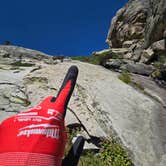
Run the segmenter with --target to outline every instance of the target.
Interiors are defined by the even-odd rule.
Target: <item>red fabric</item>
[[[35,162],[37,162],[36,165],[49,165],[49,166],[53,165],[60,166],[64,151],[67,137],[65,129],[64,120],[64,112],[65,112],[64,108],[66,99],[71,87],[71,80],[69,80],[61,91],[57,98],[55,102],[50,102],[53,96],[49,96],[38,105],[34,108],[18,114],[12,117],[7,119],[1,123],[0,128],[0,165],[13,165],[11,164],[23,166],[28,164],[29,165],[35,165]]]
[[[0,166],[31,166],[54,166],[61,165],[61,159],[56,159],[55,156],[43,154],[35,153],[19,152],[9,152],[7,153],[2,153],[0,156]]]

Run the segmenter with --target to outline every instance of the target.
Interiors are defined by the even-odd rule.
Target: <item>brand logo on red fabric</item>
[[[19,133],[17,135],[18,137],[23,136],[30,137],[32,135],[46,135],[44,136],[49,137],[59,139],[60,135],[60,131],[59,126],[55,125],[52,125],[47,123],[45,124],[34,124],[26,126],[20,129],[19,128]]]

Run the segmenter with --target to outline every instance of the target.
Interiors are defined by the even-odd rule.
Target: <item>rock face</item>
[[[118,11],[116,15],[112,20],[110,28],[108,33],[107,40],[108,43],[110,47],[117,48],[121,48],[123,44],[124,45],[126,46],[125,42],[131,43],[135,43],[133,42],[143,45],[144,43],[144,47],[148,48],[154,42],[162,39],[165,38],[164,36],[166,29],[166,1],[164,0],[129,0],[129,2],[122,8]]]
[[[130,0],[126,5],[126,6],[122,8],[118,11],[116,15],[112,20],[110,28],[108,33],[107,40],[108,43],[110,47],[115,48],[120,48],[125,44],[124,42],[128,41],[128,43],[138,43],[138,41],[142,41],[142,40],[144,37],[144,33],[146,24],[146,20],[148,13],[149,4],[147,0]]]
[[[136,64],[132,63],[128,63],[125,67],[126,70],[132,73],[143,75],[148,76],[154,71],[154,67],[150,65],[146,65],[142,63],[134,63]]]
[[[148,0],[149,2],[149,10],[148,14],[147,21],[145,29],[145,46],[146,48],[150,46],[150,45],[156,41],[160,40],[164,38],[165,38],[165,36],[164,34],[166,30],[166,1],[164,0]]]
[[[48,64],[43,60],[33,61],[34,65],[32,66],[22,66],[6,63],[0,63],[0,101],[1,99],[0,107],[0,117],[1,121],[5,118],[27,109],[36,105],[44,98],[49,95],[56,95],[66,72],[71,65],[77,65],[79,69],[79,74],[77,84],[71,99],[67,113],[66,121],[66,125],[72,125],[83,124],[90,135],[98,137],[110,137],[113,135],[119,138],[124,146],[130,151],[133,161],[136,166],[152,166],[161,165],[166,160],[165,155],[166,157],[166,133],[165,129],[166,123],[166,113],[165,109],[161,103],[144,94],[136,90],[118,79],[117,73],[112,72],[100,66],[93,65],[76,61],[67,62],[52,64]],[[70,111],[73,110],[75,114]]]
[[[13,64],[18,65],[16,64],[22,65],[20,64],[24,63],[23,66],[28,65],[30,66],[34,64],[35,62],[40,61],[44,61],[44,62],[49,64],[52,63],[57,63],[57,59],[62,60],[63,60],[63,57],[61,56],[50,56],[42,52],[34,50],[21,47],[12,46],[8,46],[0,45],[0,60],[1,64]]]
[[[106,41],[111,49],[119,48],[117,49],[128,48],[128,52],[122,56],[124,59],[128,59],[133,61],[152,65],[157,66],[156,70],[153,76],[158,73],[155,78],[159,84],[163,84],[165,87],[165,82],[161,81],[157,78],[162,78],[163,73],[166,69],[166,0],[129,0],[127,4],[117,12],[115,17],[112,20],[111,25],[108,32],[107,40]]]

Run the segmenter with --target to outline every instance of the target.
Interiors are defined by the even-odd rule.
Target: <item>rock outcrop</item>
[[[127,48],[128,52],[123,55],[123,59],[127,59],[136,62],[143,63],[154,66],[156,70],[154,70],[153,77],[156,82],[165,87],[166,83],[164,82],[163,73],[166,69],[166,0],[129,0],[127,4],[117,12],[115,17],[112,20],[111,24],[106,41],[111,49],[123,49]]]
[[[151,44],[164,38],[166,38],[165,34],[166,32],[166,1],[164,0],[148,0],[149,2],[149,7],[148,14],[146,22],[145,33],[145,48],[148,48]]]
[[[108,33],[107,40],[108,43],[110,47],[115,48],[121,48],[122,46],[127,47],[131,45],[132,44],[136,43],[147,48],[153,43],[164,38],[165,38],[166,24],[166,1],[164,0],[129,0],[129,2],[122,8],[118,11],[116,15],[112,20],[110,28]]]
[[[19,65],[20,67],[21,63],[23,66],[32,66],[38,61],[44,61],[45,63],[52,64],[56,63],[55,64],[59,61],[63,61],[64,56],[51,56],[39,51],[34,50],[21,47],[12,46],[0,45],[0,60],[1,64],[8,64]]]
[[[110,28],[108,33],[107,40],[108,43],[110,47],[115,48],[121,48],[123,45],[126,46],[126,43],[130,43],[128,45],[140,42],[142,42],[144,38],[144,34],[148,12],[149,4],[147,1],[148,0],[130,0],[126,5],[126,6],[122,8],[118,11],[116,15],[112,20]]]
[[[0,108],[0,118],[1,122],[5,118],[27,109],[36,105],[44,98],[49,95],[56,95],[67,69],[73,64],[78,66],[80,72],[79,73],[77,84],[71,99],[66,119],[66,125],[83,125],[85,130],[82,134],[86,137],[92,136],[99,137],[110,137],[113,135],[118,138],[123,145],[129,150],[133,161],[136,166],[144,165],[145,166],[157,166],[155,165],[164,166],[161,164],[165,162],[166,150],[165,146],[166,134],[165,128],[166,124],[166,113],[164,105],[161,101],[157,100],[146,93],[140,92],[128,85],[118,79],[118,74],[110,71],[100,66],[93,65],[76,61],[62,62],[58,61],[56,64],[44,62],[44,56],[42,60],[34,60],[30,58],[33,62],[33,66],[23,66],[23,62],[20,66],[17,64],[10,64],[3,60],[0,64],[0,101],[1,99]],[[153,96],[160,98],[156,92],[153,92]],[[6,57],[1,57],[1,59],[6,59]],[[154,84],[152,89],[156,89]],[[10,60],[15,56],[11,56]],[[148,87],[146,91],[148,93]]]

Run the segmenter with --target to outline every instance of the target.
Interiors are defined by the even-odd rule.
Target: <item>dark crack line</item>
[[[88,131],[81,121],[73,110],[69,107],[68,106],[69,111],[71,111],[74,115],[81,125],[82,127],[88,135],[90,137],[91,137],[90,133]]]
[[[9,111],[4,108],[0,108],[0,111],[5,112],[18,113],[21,111],[17,111],[15,110]]]
[[[39,66],[35,68],[30,71],[30,73],[34,72],[43,68],[40,66]]]
[[[68,106],[69,111],[71,111],[79,122],[81,126],[90,138],[91,139],[87,139],[85,140],[89,143],[91,143],[95,145],[99,148],[101,147],[100,142],[101,142],[101,138],[99,137],[94,136],[90,134],[86,128],[82,123],[81,121],[73,110],[69,107]]]
[[[13,83],[4,82],[0,82],[0,85],[17,85]]]

